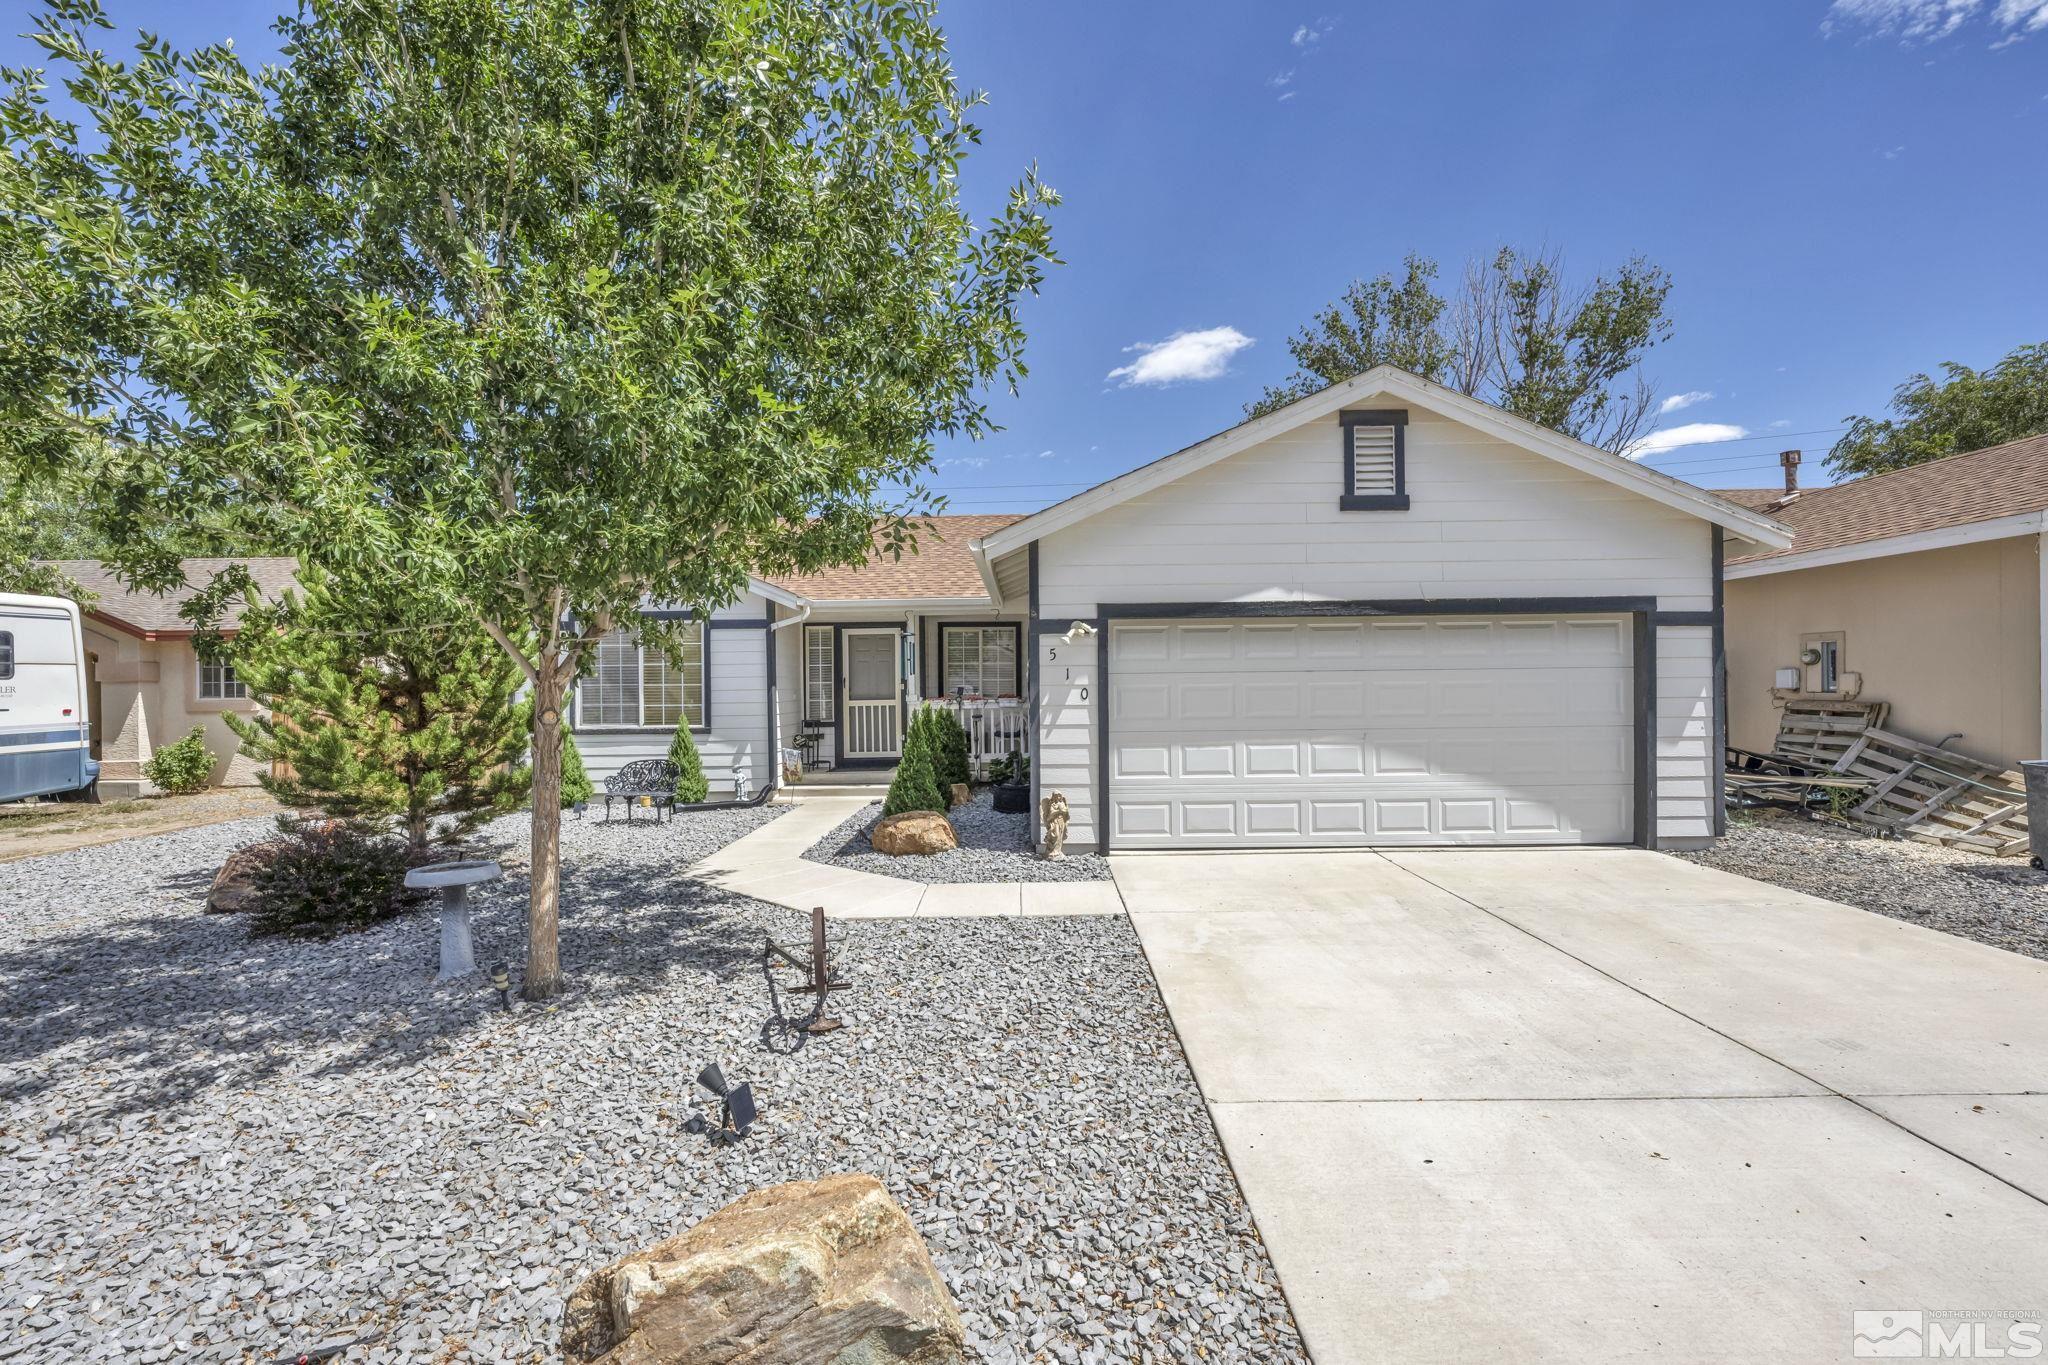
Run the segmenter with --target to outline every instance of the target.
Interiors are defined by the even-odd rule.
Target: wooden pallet
[[[1856,740],[1868,729],[1882,726],[1888,717],[1889,703],[1878,701],[1844,701],[1820,698],[1799,698],[1786,701],[1781,714],[1779,731],[1773,747],[1774,754],[1817,767],[1834,769]]]
[[[2018,776],[1992,763],[1871,726],[1855,737],[1831,767],[1838,774],[1868,778],[1873,784],[1867,797],[1850,811],[1851,817],[1907,837],[2004,856],[2022,853],[2029,847],[2024,788]]]

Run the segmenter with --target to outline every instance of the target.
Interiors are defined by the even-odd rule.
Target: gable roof
[[[297,562],[293,557],[196,557],[180,559],[185,585],[162,595],[129,589],[102,561],[88,559],[45,561],[97,596],[97,602],[84,615],[116,625],[145,638],[178,638],[193,635],[193,626],[180,616],[180,608],[207,586],[215,575],[236,564],[246,565],[262,597],[270,602],[295,585]],[[242,613],[239,603],[230,604],[219,624],[223,630],[232,630],[240,624]]]
[[[1787,543],[1790,535],[1771,519],[1689,483],[1563,435],[1397,367],[1383,364],[1268,414],[1247,421],[1064,500],[979,539],[973,550],[993,593],[992,561],[1040,538],[1203,469],[1281,433],[1377,398],[1394,397],[1481,430],[1502,440],[1720,526],[1738,538],[1773,548]]]
[[[1714,489],[1708,490],[1718,497],[1742,507],[1769,515],[1773,506],[1785,496],[1783,488],[1741,488],[1737,489]]]
[[[1021,519],[1021,514],[991,514],[987,515],[945,515],[925,518],[916,536],[917,550],[893,559],[876,546],[863,566],[829,569],[810,574],[770,577],[765,582],[813,602],[898,601],[981,599],[989,596],[969,547],[972,541],[996,532]]]
[[[1803,567],[1807,556],[1869,545],[1870,552],[1838,554],[1835,559],[1865,558],[1888,553],[1906,553],[1935,546],[1910,540],[1895,547],[1879,543],[1994,523],[1981,538],[2028,532],[2024,525],[2004,526],[2005,521],[2048,513],[2048,436],[2043,434],[1822,488],[1807,490],[1771,514],[1794,530],[1790,547],[1730,559],[1730,567],[1786,560],[1785,568]]]

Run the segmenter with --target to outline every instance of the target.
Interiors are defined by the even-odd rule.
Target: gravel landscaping
[[[1112,878],[1107,859],[1095,853],[1071,852],[1059,862],[1039,858],[1030,845],[1030,815],[996,813],[989,790],[983,789],[967,804],[948,813],[961,846],[941,853],[898,857],[875,852],[868,836],[881,817],[882,803],[869,804],[829,833],[803,856],[810,860],[932,885],[995,882],[1099,881]]]
[[[665,827],[566,821],[563,956],[572,989],[551,1007],[503,1013],[481,981],[434,986],[435,918],[426,912],[330,941],[248,940],[240,923],[199,909],[214,865],[269,822],[210,827],[0,865],[0,1186],[0,1360],[266,1360],[381,1333],[338,1358],[354,1361],[553,1361],[564,1299],[588,1272],[767,1183],[857,1169],[881,1176],[927,1238],[983,1361],[1305,1361],[1292,1323],[1130,927],[1122,918],[864,921],[836,927],[852,989],[833,998],[846,1029],[814,1040],[787,1027],[805,1008],[761,962],[764,933],[796,943],[800,917],[684,879],[679,870],[781,810],[682,815]],[[689,1078],[711,1059],[756,1087],[764,1115],[751,1140],[724,1150],[679,1130],[702,1096]],[[525,883],[518,874],[475,897],[479,960],[520,959]],[[485,831],[523,868],[521,820]]]
[[[2048,874],[2031,870],[2025,858],[1996,858],[1918,841],[1885,839],[1782,812],[1731,813],[1727,837],[1708,850],[1673,855],[1716,868],[1861,908],[2037,958],[2048,959]]]

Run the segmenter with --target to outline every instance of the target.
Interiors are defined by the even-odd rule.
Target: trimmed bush
[[[565,719],[562,729],[561,781],[560,803],[563,808],[590,801],[595,795],[594,784],[587,774],[572,732]]]
[[[915,728],[907,729],[897,771],[886,796],[883,811],[885,817],[912,811],[945,812],[945,798],[937,783],[925,735]]]
[[[702,803],[708,796],[708,784],[693,736],[687,724],[679,724],[676,729],[667,757],[677,768],[677,776],[674,798],[678,804]]]
[[[942,789],[958,784],[971,783],[972,776],[967,733],[954,709],[940,704],[929,704],[921,708],[913,720],[913,727],[923,725],[927,749],[932,758],[935,779]]]
[[[266,861],[253,877],[252,934],[298,937],[325,937],[363,929],[414,908],[423,895],[403,887],[404,874],[418,861],[404,842],[363,821],[303,821],[280,817],[281,836],[271,843]]]
[[[206,746],[204,727],[196,727],[180,739],[156,751],[143,766],[144,776],[165,793],[184,794],[199,791],[207,786],[216,757]]]

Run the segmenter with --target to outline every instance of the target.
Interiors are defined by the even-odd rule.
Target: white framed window
[[[831,626],[805,626],[804,631],[804,719],[808,721],[831,722],[835,715],[836,689],[834,663],[834,632]]]
[[[590,728],[671,728],[684,723],[695,729],[707,725],[704,623],[691,621],[682,630],[680,652],[682,667],[674,667],[661,649],[642,646],[630,630],[615,630],[598,641],[590,671],[577,682],[577,724]]]
[[[201,659],[198,668],[198,699],[204,701],[221,701],[246,700],[248,696],[247,686],[236,676],[232,663],[212,662]]]
[[[941,626],[942,691],[945,696],[965,695],[991,697],[1018,695],[1018,628],[1012,625],[986,626]]]
[[[1363,410],[1341,413],[1344,446],[1344,481],[1339,503],[1341,511],[1403,511],[1410,506],[1406,478],[1405,429],[1408,415],[1406,410]]]

